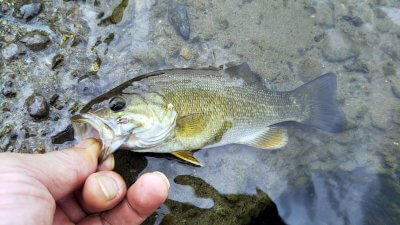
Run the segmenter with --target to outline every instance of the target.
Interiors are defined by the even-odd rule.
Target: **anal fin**
[[[260,135],[242,144],[246,144],[257,148],[266,149],[276,149],[284,147],[287,144],[288,140],[287,130],[285,128],[279,127],[268,127],[267,130]]]
[[[198,166],[202,166],[202,164],[193,156],[193,152],[192,151],[182,150],[178,150],[180,151],[175,151],[170,154],[172,154],[178,158],[195,165]]]

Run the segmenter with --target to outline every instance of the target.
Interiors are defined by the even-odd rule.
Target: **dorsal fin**
[[[277,149],[283,147],[287,144],[288,140],[287,131],[285,128],[279,127],[268,127],[267,130],[260,135],[254,138],[243,143],[241,144],[244,144],[263,149]]]
[[[240,79],[242,79],[249,85],[257,85],[264,86],[264,80],[256,73],[252,71],[251,70],[248,64],[245,62],[246,63],[242,63],[236,66],[230,67],[224,70],[224,71],[232,77]]]

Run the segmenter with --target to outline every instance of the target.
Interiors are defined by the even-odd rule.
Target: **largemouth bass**
[[[292,91],[274,91],[267,89],[261,77],[251,71],[248,65],[244,64],[226,69],[217,68],[195,69],[171,69],[153,72],[132,79],[89,102],[79,113],[71,118],[75,134],[78,139],[93,137],[101,139],[103,148],[103,159],[120,148],[138,152],[169,153],[196,165],[201,164],[192,154],[194,150],[224,145],[233,143],[247,145],[263,149],[276,149],[285,146],[288,141],[287,131],[280,123],[287,121],[293,121],[313,126],[328,132],[340,132],[345,127],[345,118],[336,100],[336,75],[332,73],[325,74],[303,85]]]

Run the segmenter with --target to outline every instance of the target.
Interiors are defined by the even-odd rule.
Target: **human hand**
[[[6,153],[0,153],[0,224],[22,224],[59,225],[63,224],[96,225],[109,225],[140,224],[162,204],[167,199],[169,184],[167,178],[159,172],[143,174],[127,191],[126,185],[121,176],[112,171],[114,164],[113,158],[108,159],[99,166],[98,161],[101,145],[94,139],[89,139],[82,142],[75,147],[70,149],[48,153],[41,155]]]

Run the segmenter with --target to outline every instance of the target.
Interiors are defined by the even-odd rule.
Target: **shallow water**
[[[27,20],[20,16],[19,9],[23,1],[0,0],[0,75],[1,94],[0,151],[35,152],[49,151],[69,145],[52,145],[50,137],[63,130],[69,123],[69,117],[93,97],[128,79],[146,72],[165,68],[233,65],[246,61],[253,70],[263,77],[271,89],[290,90],[326,72],[335,72],[338,78],[338,99],[346,115],[348,126],[342,134],[330,134],[311,128],[289,124],[289,144],[282,149],[267,151],[239,145],[200,150],[194,154],[203,163],[203,167],[194,167],[165,156],[120,153],[118,163],[126,179],[133,181],[137,174],[156,170],[164,172],[171,182],[170,199],[147,224],[192,224],[186,221],[207,221],[211,224],[247,224],[254,220],[269,203],[263,192],[275,203],[280,216],[286,224],[398,224],[400,220],[400,104],[400,3],[394,0],[348,1],[313,0],[293,1],[231,0],[163,1],[159,0],[67,1],[43,1],[43,11]],[[187,10],[188,21],[183,21],[191,28],[188,40],[178,34],[168,17],[169,11],[181,2]],[[48,103],[48,116],[38,119],[31,117],[24,101],[34,93],[41,94]],[[31,49],[23,40],[32,31],[42,31],[51,41],[41,50]],[[14,96],[3,92],[8,87],[7,80],[14,84]],[[61,97],[52,100],[54,93]]]

